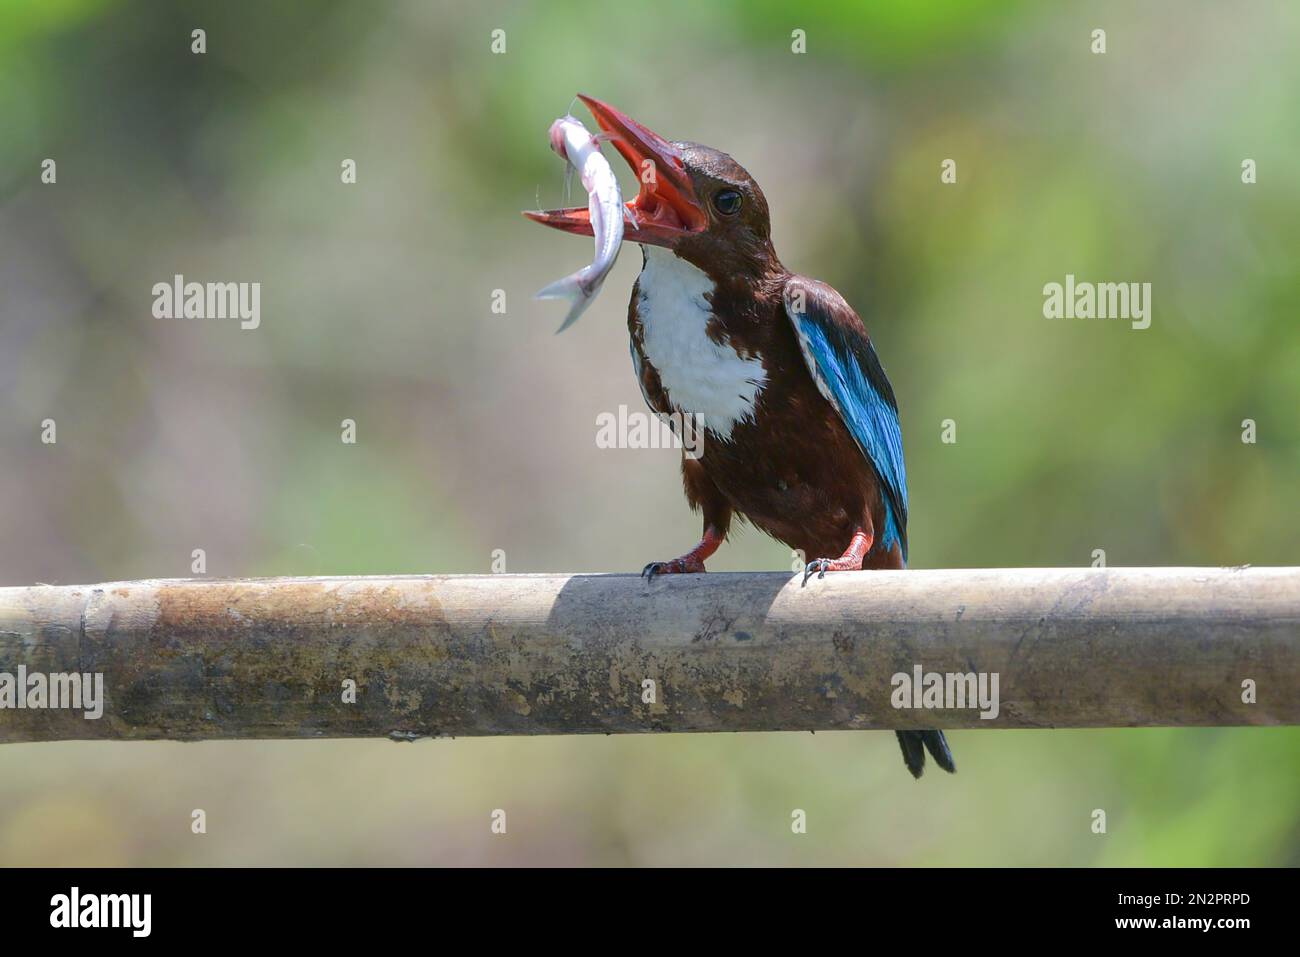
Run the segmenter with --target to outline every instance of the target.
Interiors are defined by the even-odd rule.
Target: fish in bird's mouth
[[[589,197],[586,216],[595,240],[594,258],[590,264],[540,290],[536,295],[536,299],[561,299],[570,301],[569,312],[557,332],[561,332],[577,319],[598,294],[620,251],[623,239],[624,219],[633,215],[624,205],[620,187],[608,162],[599,151],[599,138],[593,135],[574,117],[566,114],[551,125],[549,133],[551,147],[567,164],[566,176],[576,170]]]
[[[625,204],[628,223],[624,230],[623,240],[646,244],[671,247],[685,234],[704,231],[708,224],[708,215],[699,200],[683,159],[683,146],[668,141],[618,110],[596,99],[580,94],[578,98],[587,106],[600,128],[595,140],[609,142],[629,165],[637,177],[639,188],[637,196]],[[560,230],[581,235],[595,235],[590,204],[589,206],[524,212],[528,218]]]

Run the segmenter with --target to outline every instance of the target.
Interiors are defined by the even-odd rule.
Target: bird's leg
[[[667,562],[652,562],[646,565],[642,572],[642,577],[652,578],[656,575],[663,574],[702,573],[706,571],[704,561],[715,553],[725,538],[725,534],[711,524],[706,524],[702,538],[695,548],[678,558]]]
[[[684,455],[682,461],[683,484],[686,496],[693,509],[701,509],[703,514],[703,532],[701,540],[695,548],[679,558],[666,562],[651,562],[643,569],[642,576],[649,579],[659,574],[705,573],[704,561],[716,552],[728,533],[733,512],[732,506],[706,473],[700,461]]]
[[[804,586],[814,573],[821,579],[827,571],[860,570],[865,556],[873,544],[874,534],[860,527],[855,529],[848,547],[842,556],[837,559],[819,558],[807,563],[803,581]]]

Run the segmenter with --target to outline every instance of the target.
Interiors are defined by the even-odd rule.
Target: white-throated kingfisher
[[[693,510],[703,511],[703,539],[681,558],[647,564],[644,575],[698,573],[727,536],[733,517],[739,517],[808,557],[803,581],[830,571],[904,568],[907,556],[907,487],[898,410],[893,390],[860,318],[832,286],[787,271],[773,250],[767,201],[755,180],[727,154],[697,144],[668,141],[605,103],[580,95],[610,142],[638,174],[640,185],[623,238],[641,244],[645,262],[631,297],[628,320],[632,361],[646,402],[656,413],[689,415],[703,426],[704,452],[699,458],[682,457],[685,494]],[[927,750],[942,769],[956,770],[942,731],[896,731],[907,767],[916,778],[922,774]],[[534,220],[575,234],[593,235],[586,207],[526,213]]]

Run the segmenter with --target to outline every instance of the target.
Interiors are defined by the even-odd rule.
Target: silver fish
[[[545,287],[536,294],[536,299],[565,299],[571,303],[569,311],[557,334],[577,320],[598,294],[605,278],[614,265],[622,245],[625,209],[620,187],[608,162],[599,150],[599,138],[592,135],[580,121],[569,114],[556,120],[549,129],[551,148],[576,170],[588,195],[588,210],[595,241],[594,261],[579,270]]]

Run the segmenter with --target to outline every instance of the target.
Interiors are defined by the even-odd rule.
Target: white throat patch
[[[713,313],[705,295],[713,292],[714,284],[708,275],[668,250],[645,245],[646,261],[639,279],[638,316],[642,325],[644,354],[656,370],[673,407],[683,412],[703,415],[705,428],[723,436],[729,435],[736,424],[753,417],[756,399],[766,383],[766,373],[760,358],[742,358],[730,344],[714,342],[705,332]]]

